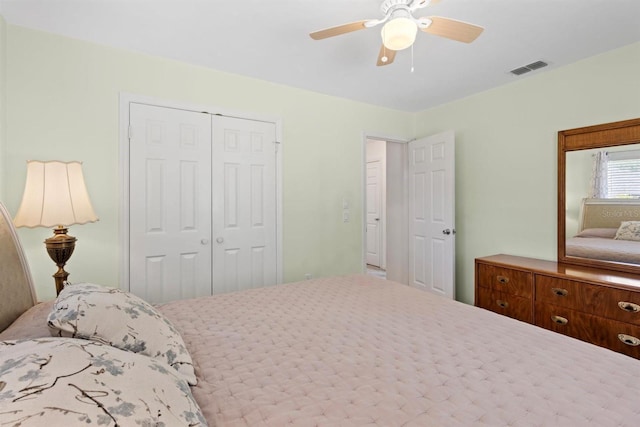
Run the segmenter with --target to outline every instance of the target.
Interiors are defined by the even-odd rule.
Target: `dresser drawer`
[[[530,298],[522,297],[502,292],[494,291],[487,288],[477,288],[476,292],[478,292],[477,299],[477,303],[478,307],[484,308],[494,312],[500,314],[529,323],[533,323],[533,315],[532,302]]]
[[[537,274],[535,280],[535,295],[536,303],[550,304],[575,309],[610,319],[640,325],[640,292],[617,289]]]
[[[503,292],[510,294],[528,298],[532,298],[533,286],[533,274],[530,272],[523,271],[502,267],[484,264],[477,264],[477,285],[494,291]]]
[[[535,277],[535,299],[537,304],[538,302],[571,308],[579,308],[583,306],[582,299],[580,292],[585,285],[584,283],[537,274]]]
[[[640,359],[640,326],[612,320],[563,307],[552,305],[540,304],[536,301],[535,310],[535,324],[541,327],[591,343]]]

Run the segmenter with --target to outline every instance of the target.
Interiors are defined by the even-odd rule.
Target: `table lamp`
[[[20,207],[14,219],[15,226],[32,228],[39,227],[55,227],[53,236],[45,240],[46,249],[52,260],[56,263],[58,270],[54,276],[57,295],[62,290],[69,274],[64,270],[64,266],[71,256],[75,247],[76,238],[67,234],[67,226],[97,221],[85,184],[82,169],[81,162],[43,161],[27,161],[27,174],[24,192]]]

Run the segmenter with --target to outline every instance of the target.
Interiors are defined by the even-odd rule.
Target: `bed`
[[[15,249],[2,251],[0,293],[28,301],[17,311],[0,302],[0,321],[10,324],[0,335],[0,425],[43,426],[86,424],[100,425],[321,426],[636,426],[640,417],[640,361],[635,359],[490,312],[375,277],[360,275],[326,278],[195,299],[177,301],[154,307],[183,341],[191,359],[180,366],[193,368],[195,386],[178,376],[172,366],[148,356],[112,347],[116,342],[50,335],[51,313],[73,309],[87,319],[97,304],[73,304],[68,297],[35,305],[26,263],[13,261],[23,258],[15,235],[0,233],[2,249],[11,246]],[[83,298],[94,292],[131,298],[127,293],[93,285],[67,287]],[[57,362],[70,373],[54,376],[56,394],[39,375]],[[104,388],[106,374],[142,365],[142,379],[132,370],[115,376],[128,381]],[[13,370],[28,356],[33,369],[16,376]],[[101,316],[101,323],[116,323],[119,311]],[[171,376],[171,380],[159,386],[158,372]],[[82,373],[89,378],[90,385],[79,385]],[[14,387],[15,380],[29,383],[23,387]],[[5,218],[0,228],[12,228]],[[115,395],[115,403],[104,403]],[[188,414],[178,421],[175,415]]]
[[[566,240],[566,255],[568,256],[634,264],[640,264],[640,201],[636,199],[584,199],[582,204],[580,226],[579,232],[574,236]]]

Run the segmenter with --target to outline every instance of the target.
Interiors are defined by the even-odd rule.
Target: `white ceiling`
[[[640,0],[445,0],[418,11],[417,16],[443,16],[473,23],[485,27],[484,33],[473,43],[465,44],[419,32],[414,48],[414,73],[411,72],[411,49],[398,52],[394,64],[378,68],[375,63],[380,46],[380,26],[315,42],[307,34],[312,31],[358,20],[380,18],[380,0],[8,0],[0,0],[0,11],[8,23],[42,30],[84,40],[173,59],[259,79],[400,110],[418,111],[537,74],[612,49],[640,41]],[[508,71],[538,60],[549,62],[547,67],[516,78]]]

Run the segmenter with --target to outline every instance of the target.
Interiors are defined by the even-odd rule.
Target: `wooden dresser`
[[[529,258],[506,255],[495,255],[475,259],[475,305],[501,314],[626,354],[640,359],[640,275],[610,271],[603,269],[577,266]]]

